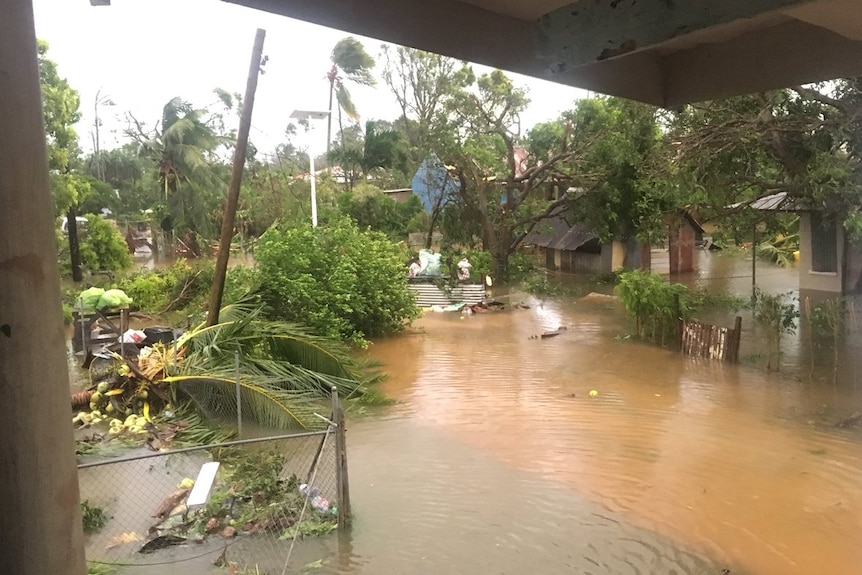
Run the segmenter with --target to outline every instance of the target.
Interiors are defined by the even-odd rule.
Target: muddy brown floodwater
[[[824,414],[862,411],[862,393],[852,377],[836,385],[789,375],[769,374],[752,366],[700,361],[617,337],[630,330],[617,304],[601,298],[559,298],[504,312],[469,316],[430,312],[402,336],[374,343],[370,352],[391,376],[381,389],[399,403],[350,420],[348,440],[355,527],[347,534],[304,541],[293,556],[289,573],[443,575],[466,574],[720,575],[726,568],[733,575],[858,575],[862,570],[862,434],[857,430],[836,428]],[[713,277],[744,283],[744,262],[709,261]],[[561,325],[569,328],[558,337],[542,340],[529,337]],[[746,327],[744,349],[754,350],[759,336]],[[772,269],[773,291],[783,289],[784,276]],[[301,567],[322,560],[313,570]]]
[[[363,481],[387,482],[386,475],[409,465],[414,474],[390,496],[412,510],[416,523],[436,516],[442,527],[414,551],[429,556],[436,547],[461,558],[462,564],[437,563],[430,572],[451,573],[486,571],[498,573],[565,572],[568,566],[592,573],[721,573],[720,569],[760,575],[855,575],[862,572],[862,549],[858,544],[862,518],[862,447],[859,433],[816,424],[808,417],[826,405],[862,404],[862,398],[852,388],[796,382],[746,367],[694,361],[674,353],[614,338],[626,329],[614,304],[589,300],[548,302],[530,309],[460,318],[457,314],[428,314],[410,335],[375,344],[373,353],[392,374],[385,391],[400,401],[390,421],[358,425],[351,435],[351,453],[368,451],[367,440],[381,445],[373,473],[364,471],[360,454],[351,457],[352,473]],[[408,527],[395,523],[375,535],[385,540],[404,540]],[[533,341],[528,336],[559,325],[569,326],[563,336]],[[613,521],[616,529],[582,527],[598,515]],[[364,514],[378,513],[377,504],[360,497],[360,531]],[[403,451],[405,436],[425,438],[426,445]],[[691,568],[676,559],[680,554],[705,561]],[[490,471],[468,464],[470,457],[489,462]],[[432,488],[446,492],[438,499],[422,495]],[[606,562],[633,560],[611,569]],[[407,566],[392,572],[423,572]],[[510,537],[512,529],[526,533],[520,538]],[[507,554],[495,546],[500,542],[511,549]],[[660,568],[656,561],[668,561],[673,567]],[[372,438],[363,427],[377,428]]]

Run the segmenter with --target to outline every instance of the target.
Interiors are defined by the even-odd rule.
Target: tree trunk
[[[79,238],[77,224],[77,210],[75,205],[71,205],[67,212],[67,228],[70,256],[70,261],[72,273],[72,278],[74,282],[79,283],[83,281],[83,273],[80,250]]]
[[[330,83],[329,98],[327,122],[327,137],[326,144],[327,164],[328,166],[328,158],[330,150],[331,142],[332,114],[335,78],[333,73],[330,71]]]
[[[495,282],[505,282],[508,278],[508,261],[509,257],[508,250],[496,246],[492,253],[493,262],[492,263],[493,277]]]

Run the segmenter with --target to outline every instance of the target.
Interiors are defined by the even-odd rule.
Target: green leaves
[[[261,295],[271,305],[273,317],[308,325],[317,333],[336,338],[344,338],[360,345],[367,345],[367,338],[399,332],[407,322],[419,315],[406,283],[405,251],[380,233],[359,230],[353,222],[342,218],[320,227],[272,228],[261,237],[255,253],[260,273]]]
[[[367,392],[365,384],[374,380],[366,373],[364,365],[353,360],[344,345],[337,341],[313,335],[305,328],[292,323],[270,321],[264,318],[265,309],[251,297],[225,307],[220,314],[223,322],[207,327],[202,325],[184,334],[177,343],[182,353],[178,372],[163,380],[188,395],[202,411],[210,416],[231,419],[236,417],[236,391],[237,379],[235,361],[239,358],[239,383],[244,415],[263,425],[281,428],[318,426],[320,422],[313,413],[321,410],[320,399],[328,396],[333,386],[338,387],[342,397],[361,396]]]
[[[338,42],[333,49],[331,55],[331,61],[336,66],[346,75],[349,80],[362,85],[373,86],[376,82],[371,72],[376,62],[365,50],[361,42],[352,37],[346,37]]]

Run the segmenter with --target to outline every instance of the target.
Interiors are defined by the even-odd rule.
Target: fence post
[[[733,343],[732,358],[732,362],[736,363],[738,362],[741,337],[742,317],[737,315],[735,319],[734,330]]]
[[[337,389],[334,385],[332,391],[332,405],[333,421],[337,426],[336,431],[336,484],[338,516],[338,526],[349,526],[351,522],[350,497],[346,447],[346,434],[343,411],[340,405]]]
[[[237,415],[238,437],[242,438],[242,417],[241,394],[240,369],[239,353],[238,350],[235,354],[235,367],[236,389],[236,401]]]

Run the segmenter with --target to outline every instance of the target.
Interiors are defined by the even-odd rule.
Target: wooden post
[[[266,33],[264,29],[258,29],[255,36],[245,94],[235,150],[227,201],[224,213],[215,272],[209,300],[207,326],[217,325],[224,288],[231,243],[244,166],[246,162],[248,139],[257,84],[260,70],[264,41]]]
[[[732,362],[737,363],[739,359],[739,352],[741,340],[741,334],[742,316],[736,316],[735,321],[734,328],[734,332],[732,352]]]
[[[344,415],[338,395],[337,388],[332,387],[332,402],[333,422],[337,424],[336,432],[336,474],[338,517],[339,526],[349,526],[351,522],[351,512],[346,445],[346,435]]]
[[[3,572],[19,575],[65,574],[82,575],[86,572],[75,450],[70,418],[68,366],[66,356],[66,337],[63,325],[54,220],[48,170],[32,4],[31,0],[6,0],[0,10],[0,196],[0,389],[4,390],[0,411],[0,490],[4,527],[1,540]]]

